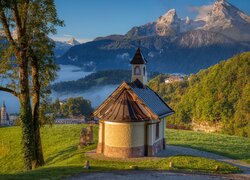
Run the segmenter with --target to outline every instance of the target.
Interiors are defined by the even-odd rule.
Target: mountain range
[[[112,35],[105,37],[99,37],[92,41],[71,47],[67,52],[57,59],[58,64],[68,64],[80,66],[89,71],[97,70],[129,68],[129,63],[135,52],[136,48],[141,47],[144,56],[148,62],[148,67],[149,71],[156,71],[168,73],[193,73],[217,63],[222,59],[226,59],[236,54],[250,50],[250,16],[225,0],[216,0],[207,15],[201,18],[191,19],[188,17],[181,19],[178,15],[175,9],[171,9],[166,13],[158,18],[155,22],[151,22],[141,26],[134,27],[124,35]]]

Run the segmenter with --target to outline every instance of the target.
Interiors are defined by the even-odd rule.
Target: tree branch
[[[24,0],[24,15],[22,23],[22,27],[25,33],[26,29],[26,28],[28,16],[29,5],[30,1],[28,0]]]
[[[12,36],[9,28],[9,24],[8,24],[6,16],[3,9],[3,6],[0,1],[0,20],[2,24],[5,34],[10,44],[10,45],[15,46],[16,46],[15,42]]]
[[[20,17],[18,8],[17,3],[14,3],[13,8],[12,8],[14,16],[14,20],[16,24],[16,28],[18,36],[18,39],[22,37],[23,33],[22,27],[22,23]]]
[[[8,92],[9,93],[17,97],[19,97],[19,93],[18,93],[15,91],[11,89],[4,87],[0,86],[0,91]]]

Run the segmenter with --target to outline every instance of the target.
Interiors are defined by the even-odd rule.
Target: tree
[[[39,125],[39,111],[41,94],[46,87],[53,78],[56,67],[54,63],[52,50],[53,46],[47,36],[50,33],[55,33],[56,31],[55,26],[64,24],[58,18],[53,0],[0,0],[0,20],[4,33],[4,37],[7,41],[2,49],[1,58],[1,63],[5,66],[1,66],[0,73],[6,78],[11,78],[11,82],[4,86],[0,86],[0,90],[11,93],[19,99],[20,105],[20,116],[22,131],[23,148],[25,169],[29,170],[44,163],[42,153]],[[30,74],[32,79],[32,94],[30,88]],[[15,29],[16,34],[10,32]],[[30,101],[32,95],[32,107]],[[31,68],[31,75],[29,72]]]
[[[47,34],[54,33],[56,32],[55,26],[64,24],[58,19],[56,11],[53,1],[34,1],[31,5],[31,23],[28,24],[29,36],[29,41],[33,44],[28,51],[31,65],[32,87],[32,111],[34,127],[35,143],[35,154],[33,163],[34,167],[43,165],[44,163],[42,152],[42,147],[40,135],[39,124],[39,117],[42,117],[44,115],[39,115],[40,110],[39,109],[41,96],[45,96],[48,94],[48,86],[53,79],[54,81],[56,69],[58,69],[54,61],[54,55],[53,51],[54,47],[54,43],[47,37]],[[42,98],[46,100],[46,97]]]
[[[56,99],[54,103],[52,105],[54,114],[56,114],[58,118],[59,117],[68,117],[79,116],[83,115],[88,118],[93,110],[91,105],[91,101],[87,100],[82,97],[77,97],[73,98],[71,97],[60,104],[60,103],[59,99]]]

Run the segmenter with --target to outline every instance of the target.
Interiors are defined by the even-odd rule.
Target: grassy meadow
[[[181,130],[167,129],[167,143],[171,145],[181,146],[193,148],[210,152],[228,157],[235,159],[244,161],[250,164],[250,138],[246,138],[242,137],[226,135],[222,134],[208,133],[191,131],[185,130]]]
[[[12,127],[0,128],[0,179],[59,179],[78,173],[86,171],[83,167],[86,160],[90,160],[91,169],[89,171],[122,170],[127,170],[131,169],[131,166],[138,166],[138,169],[149,170],[170,170],[169,163],[174,162],[174,171],[197,172],[206,172],[227,173],[240,171],[236,167],[209,159],[189,156],[174,156],[166,158],[156,159],[158,158],[143,159],[119,160],[111,159],[106,161],[102,160],[96,160],[85,157],[84,152],[94,149],[96,147],[98,126],[94,126],[95,136],[95,143],[92,145],[85,148],[78,149],[77,147],[81,130],[85,125],[53,125],[52,127],[46,126],[41,129],[43,148],[46,165],[43,167],[30,172],[22,172],[23,162],[22,162],[21,139],[21,132],[20,127]],[[209,134],[197,132],[178,130],[173,130],[167,129],[167,143],[174,145],[178,145],[192,147],[225,155],[238,159],[240,159],[250,163],[250,139],[233,136],[214,134]],[[217,172],[215,168],[218,164],[220,168]]]

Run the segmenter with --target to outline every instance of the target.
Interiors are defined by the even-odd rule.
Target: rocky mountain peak
[[[225,0],[218,0],[212,5],[211,12],[203,19],[206,23],[205,25],[202,29],[215,32],[218,32],[231,38],[238,41],[246,41],[250,40],[250,17],[239,9]]]
[[[241,12],[238,8],[234,6],[225,0],[218,0],[212,5],[211,14],[209,15],[223,15],[224,17],[233,16],[239,13],[240,12]]]
[[[80,42],[78,42],[73,36],[71,39],[67,41],[67,44],[72,45],[72,46],[80,44]]]
[[[180,19],[179,19],[175,9],[171,9],[166,13],[158,18],[158,19],[156,23],[156,33],[161,36],[162,36],[175,35],[173,34],[179,33],[180,29]]]
[[[175,21],[178,20],[178,16],[175,9],[170,9],[168,12],[158,18],[157,23],[165,23],[170,24]]]

